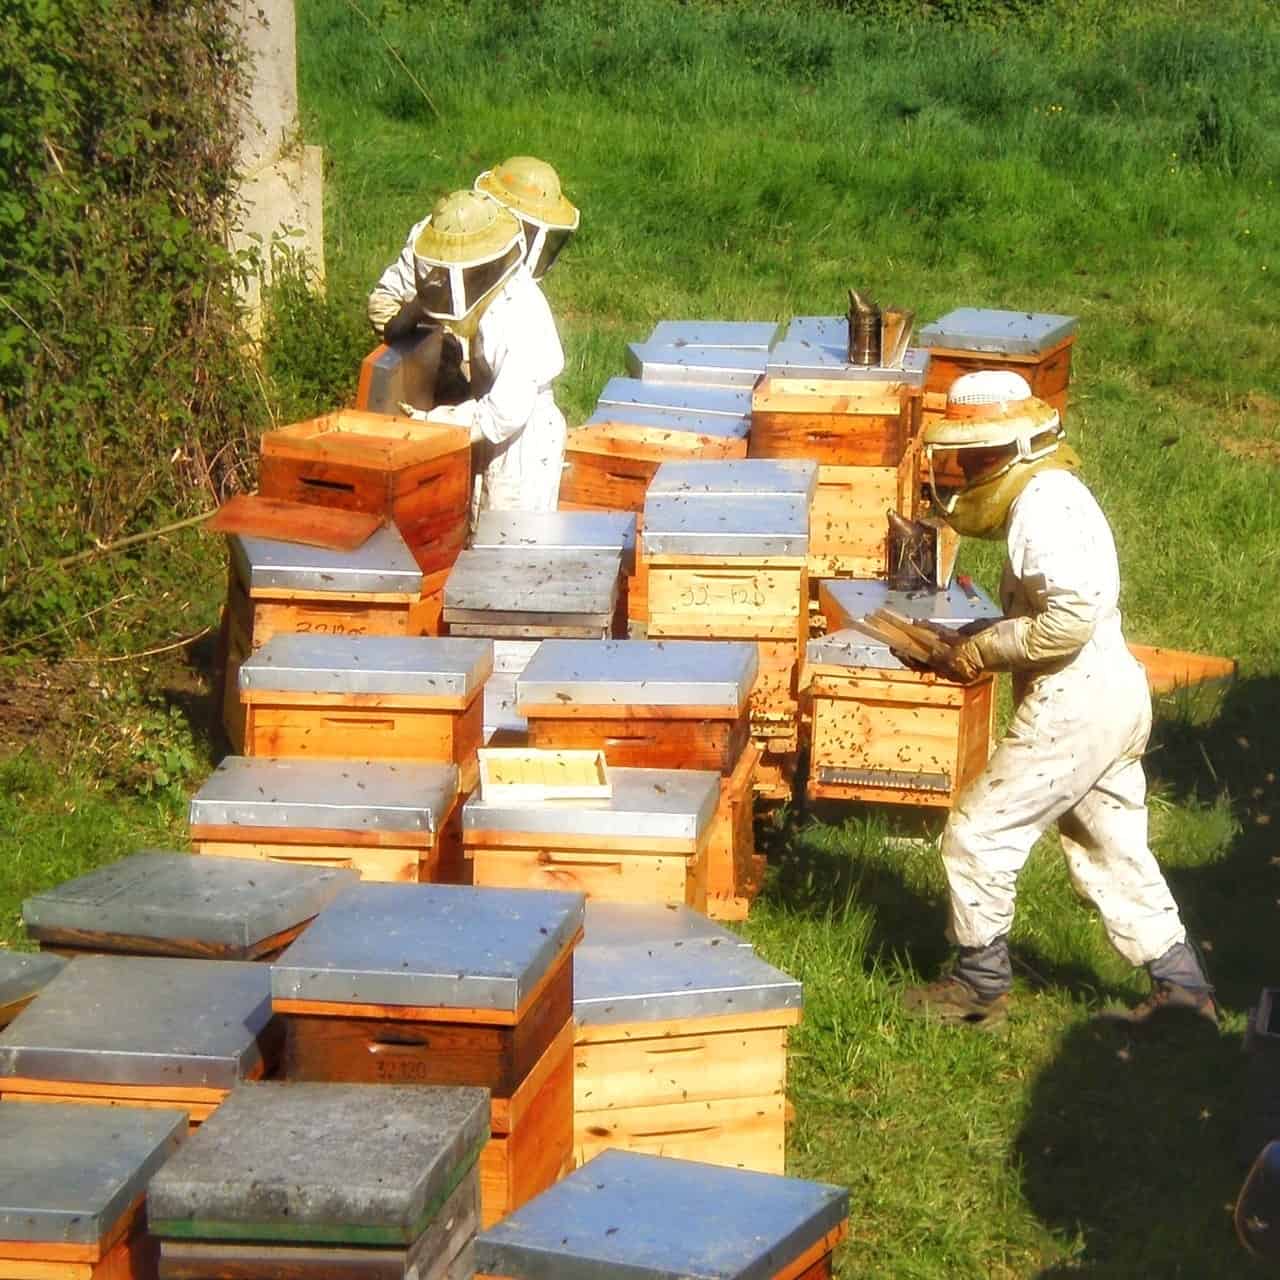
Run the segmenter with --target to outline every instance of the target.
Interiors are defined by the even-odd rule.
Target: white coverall
[[[942,855],[951,890],[951,936],[962,947],[983,948],[1009,932],[1013,918],[1017,878],[1036,840],[1056,820],[1073,884],[1096,905],[1113,946],[1134,965],[1156,960],[1186,937],[1178,910],[1148,843],[1142,756],[1151,727],[1151,703],[1144,670],[1128,651],[1120,630],[1118,562],[1111,530],[1091,491],[1069,470],[1047,470],[1033,476],[1011,507],[1001,597],[1005,616],[998,639],[1014,670],[1016,711],[1012,725],[983,772],[959,797],[942,838]]]
[[[486,394],[447,408],[448,420],[477,429],[483,437],[487,455],[479,505],[481,509],[549,511],[557,507],[567,430],[565,419],[555,403],[551,384],[564,368],[564,355],[552,314],[539,285],[523,264],[507,281],[482,314],[470,349],[473,373],[486,367],[493,379]],[[426,221],[413,227],[401,255],[383,274],[369,298],[369,317],[380,330],[416,292],[413,245]]]

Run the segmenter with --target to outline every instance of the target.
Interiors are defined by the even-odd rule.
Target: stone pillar
[[[274,241],[303,254],[318,285],[324,279],[323,217],[323,156],[321,147],[303,145],[297,111],[296,32],[294,0],[240,0],[240,24],[251,61],[251,91],[243,115],[239,159],[241,216],[229,235],[232,249],[258,248],[263,258],[264,278],[269,282],[271,247]],[[260,280],[249,280],[245,289],[249,329],[256,336],[261,326]]]

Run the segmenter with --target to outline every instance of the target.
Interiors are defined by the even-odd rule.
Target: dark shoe
[[[1148,997],[1131,1009],[1104,1010],[1101,1016],[1105,1020],[1138,1025],[1148,1025],[1175,1015],[1192,1015],[1200,1018],[1217,1028],[1219,1024],[1217,1005],[1211,990],[1195,990],[1166,981],[1157,981]]]
[[[1008,1010],[1008,997],[1006,993],[985,998],[959,978],[949,976],[925,985],[911,988],[904,993],[903,1002],[907,1013],[918,1018],[933,1018],[942,1023],[990,1028],[1005,1023]]]

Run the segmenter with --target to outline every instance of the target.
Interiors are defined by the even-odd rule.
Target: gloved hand
[[[939,674],[956,683],[969,684],[978,679],[987,669],[985,660],[978,640],[970,637],[953,646],[949,650],[939,661],[935,669]]]
[[[418,409],[406,402],[398,402],[397,406],[401,415],[412,419],[416,421],[428,421],[428,412],[424,410]]]

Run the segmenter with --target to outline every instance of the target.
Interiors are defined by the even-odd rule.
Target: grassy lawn
[[[1244,1011],[1260,987],[1280,979],[1280,807],[1275,774],[1280,765],[1280,353],[1275,320],[1280,300],[1280,22],[1264,4],[1079,5],[1007,28],[864,20],[813,4],[475,0],[417,6],[364,0],[373,30],[342,0],[299,5],[300,86],[306,137],[327,149],[328,315],[363,315],[364,294],[433,200],[508,154],[530,152],[555,162],[583,216],[581,233],[548,283],[569,361],[556,393],[572,424],[583,418],[632,341],[662,318],[774,319],[842,311],[850,285],[929,320],[958,305],[1019,307],[1081,317],[1068,427],[1119,540],[1128,638],[1237,656],[1242,677],[1228,692],[1162,701],[1150,758],[1153,842],[1193,930],[1203,939],[1228,1012],[1225,1033],[1138,1040],[1096,1029],[1089,1012],[1143,990],[1069,886],[1055,840],[1044,841],[1023,877],[1016,931],[1017,1013],[1007,1033],[965,1035],[912,1026],[900,1015],[900,987],[944,963],[942,869],[929,842],[895,840],[883,816],[833,811],[778,814],[760,824],[772,877],[746,928],[764,955],[805,981],[806,1017],[793,1038],[791,1170],[851,1187],[853,1232],[838,1265],[841,1277],[1235,1277],[1253,1273],[1230,1231]],[[79,687],[60,735],[61,758],[35,747],[0,764],[0,939],[17,941],[17,903],[34,888],[134,848],[181,841],[182,800],[211,760],[195,702],[204,677],[161,664],[135,681],[113,717]],[[965,565],[990,588],[999,570],[998,547],[966,545]],[[212,601],[222,567],[210,542],[197,591]],[[343,323],[351,375],[366,338]],[[384,38],[414,72],[434,107],[388,54]]]

